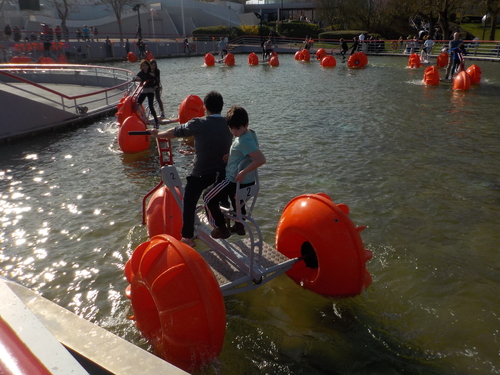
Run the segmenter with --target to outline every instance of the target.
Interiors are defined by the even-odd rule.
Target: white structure
[[[245,14],[244,5],[227,1],[209,3],[193,0],[162,0],[147,3],[141,6],[138,13],[130,7],[123,12],[121,21],[123,38],[134,38],[137,30],[137,25],[141,23],[142,33],[145,38],[157,38],[190,35],[195,28],[219,25],[230,26],[241,26],[240,15]],[[70,14],[66,22],[71,38],[75,38],[77,29],[85,26],[98,28],[100,39],[120,37],[119,30],[114,12],[110,6],[79,3],[71,7]],[[2,32],[8,23],[12,27],[25,28],[28,33],[41,31],[40,24],[45,22],[53,27],[62,24],[50,2],[45,3],[39,11],[26,10],[20,11],[17,1],[2,1],[0,24]],[[258,24],[257,17],[251,19]],[[249,17],[244,17],[247,24]]]

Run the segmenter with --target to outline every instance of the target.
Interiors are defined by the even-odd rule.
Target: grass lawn
[[[480,23],[464,23],[460,25],[460,27],[474,35],[474,36],[479,38],[481,41],[483,38],[483,30],[484,32],[484,37],[488,39],[489,33],[489,26],[487,26],[485,32],[483,25]],[[499,26],[497,26],[497,30],[496,37],[497,39],[499,36]]]

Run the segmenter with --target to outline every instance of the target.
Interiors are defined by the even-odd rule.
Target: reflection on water
[[[301,289],[284,275],[252,292],[226,298],[228,330],[219,363],[200,372],[204,374],[471,374],[500,373],[498,346],[500,301],[499,243],[500,160],[497,110],[500,79],[497,63],[481,63],[483,82],[466,92],[453,92],[448,84],[430,88],[422,84],[423,70],[406,69],[406,59],[373,56],[367,69],[349,71],[343,63],[333,69],[322,69],[316,61],[307,64],[295,61],[292,55],[280,57],[280,68],[246,66],[245,56],[236,56],[237,66],[205,68],[197,58],[161,60],[166,112],[175,116],[181,101],[189,94],[202,95],[214,89],[223,93],[226,108],[238,103],[246,108],[268,162],[261,170],[262,192],[255,212],[267,242],[272,244],[277,221],[285,204],[296,195],[324,191],[337,203],[346,203],[356,224],[369,226],[362,234],[365,244],[375,255],[368,265],[374,283],[359,297],[342,300],[326,299]],[[142,197],[159,182],[158,163],[155,148],[135,155],[123,155],[117,147],[114,117],[78,129],[1,146],[0,175],[0,248],[1,274],[17,281],[82,316],[143,347],[149,348],[127,318],[132,312],[123,292],[127,284],[122,271],[134,248],[147,238],[141,211]],[[184,141],[174,141],[174,159],[182,176],[191,169],[193,147]]]

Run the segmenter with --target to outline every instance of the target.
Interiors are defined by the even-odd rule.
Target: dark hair
[[[462,50],[466,48],[465,47],[464,43],[460,43],[458,47],[461,51]]]
[[[148,65],[148,72],[151,72],[151,67],[149,62],[145,59],[144,59],[140,61],[140,66],[142,70],[142,66],[144,62],[145,63]]]
[[[157,65],[158,65],[155,59],[151,59],[150,61],[149,59],[149,64],[151,65],[153,63]]]
[[[249,124],[249,119],[247,111],[243,107],[234,105],[227,111],[226,118],[227,125],[231,128],[238,129],[245,126]]]
[[[223,99],[221,94],[215,91],[209,91],[204,98],[204,105],[207,111],[214,114],[220,114],[222,110],[224,104]]]

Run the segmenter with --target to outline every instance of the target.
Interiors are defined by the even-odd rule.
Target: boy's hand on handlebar
[[[159,130],[154,128],[152,129],[148,129],[148,130],[152,136],[157,137],[157,136],[159,132]]]

